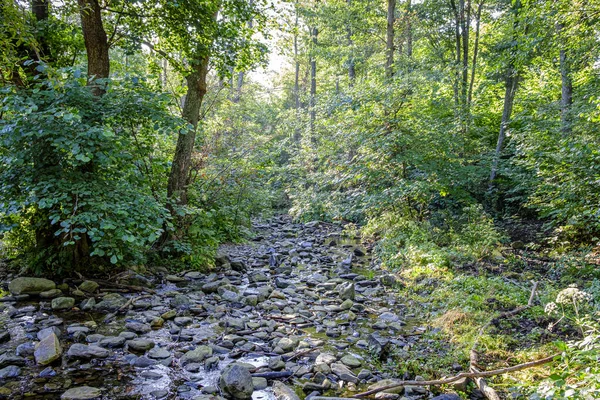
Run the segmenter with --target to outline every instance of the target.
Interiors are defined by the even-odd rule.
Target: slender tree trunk
[[[312,44],[310,65],[311,67],[311,72],[310,77],[311,81],[310,86],[310,102],[309,106],[310,110],[310,123],[311,139],[314,140],[314,133],[316,117],[316,95],[317,79],[316,75],[317,73],[316,52],[317,44],[318,28],[314,26],[311,31],[311,44]]]
[[[31,5],[31,10],[37,22],[47,21],[50,15],[49,4],[49,0],[32,0]],[[39,55],[44,61],[49,62],[51,61],[51,52],[47,38],[45,34],[45,29],[37,35],[37,40],[40,44],[40,48]]]
[[[477,63],[479,44],[480,34],[480,28],[481,16],[483,5],[485,0],[481,0],[478,5],[477,12],[477,18],[476,25],[475,38],[471,71],[467,101],[468,106],[470,108],[472,101],[473,90]]]
[[[413,43],[412,20],[412,0],[407,0],[406,7],[406,11],[407,15],[406,20],[406,32],[407,54],[406,52],[407,58],[411,59],[413,55]]]
[[[511,69],[505,81],[505,92],[503,110],[499,133],[490,175],[490,190],[492,187],[497,174],[499,160],[506,134],[506,130],[510,122],[515,96],[519,83],[520,78],[518,72],[513,69]]]
[[[561,130],[564,136],[568,136],[571,132],[571,128],[570,113],[572,105],[573,88],[569,65],[569,61],[567,52],[564,48],[560,50],[560,56],[561,90]]]
[[[396,0],[387,0],[387,18],[386,41],[386,54],[385,75],[387,79],[391,79],[394,74],[394,38],[395,32],[394,28],[395,18]]]
[[[98,0],[78,0],[80,11],[81,22],[88,62],[88,78],[94,94],[101,95],[104,90],[99,86],[92,83],[96,79],[108,78],[110,73],[109,52],[108,39],[102,23],[101,11]]]
[[[454,15],[455,54],[455,66],[453,87],[455,108],[455,116],[458,117],[460,112],[459,109],[460,104],[459,89],[459,83],[460,77],[459,70],[461,63],[461,43],[460,20],[460,14],[455,2],[455,0],[450,0],[451,9]]]
[[[240,71],[238,74],[236,82],[236,86],[235,91],[233,97],[233,101],[234,103],[238,103],[241,97],[241,92],[244,80],[244,72]]]
[[[300,76],[300,65],[299,54],[298,41],[299,23],[298,0],[296,0],[295,7],[295,20],[293,40],[294,62],[295,66],[294,85],[294,98],[296,115],[298,122],[300,119],[300,86],[299,82]],[[301,143],[301,132],[300,127],[296,125],[293,138],[296,143]]]
[[[165,90],[167,89],[168,79],[168,63],[167,59],[163,59],[162,62],[162,74],[161,79],[162,89]]]
[[[347,23],[346,35],[349,52],[348,65],[348,69],[349,87],[353,87],[355,79],[356,73],[355,69],[354,50],[353,51],[354,43],[352,37],[353,34],[352,29],[352,19],[353,15],[351,11],[352,4],[352,0],[347,0],[348,12],[350,13],[350,17]]]
[[[187,91],[183,108],[182,116],[193,128],[186,132],[179,134],[171,170],[168,181],[167,194],[168,199],[172,199],[179,205],[183,205],[187,204],[187,189],[191,168],[192,155],[195,143],[196,131],[199,122],[201,105],[204,97],[207,91],[207,79],[209,61],[208,57],[204,57],[195,67],[194,71],[186,77],[187,87]]]

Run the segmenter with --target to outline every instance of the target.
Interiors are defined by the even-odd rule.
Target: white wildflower
[[[551,302],[546,305],[544,310],[546,314],[550,315],[557,314],[558,312],[558,307],[556,303],[552,302]]]
[[[592,296],[586,292],[581,290],[576,287],[568,287],[557,294],[556,303],[561,304],[572,304],[573,302],[577,302],[588,301],[592,300]]]

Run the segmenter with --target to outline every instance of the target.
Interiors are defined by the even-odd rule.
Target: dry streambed
[[[419,341],[423,329],[415,323],[393,291],[397,278],[378,270],[367,248],[342,241],[339,226],[320,223],[295,224],[286,215],[255,224],[256,238],[252,244],[223,247],[217,260],[218,270],[209,274],[194,272],[149,278],[130,273],[108,282],[72,281],[57,285],[52,281],[28,278],[8,279],[10,294],[1,299],[0,362],[0,398],[71,399],[210,399],[214,398],[295,400],[311,396],[348,396],[370,386],[389,384],[396,377],[393,371],[381,370],[382,361],[396,350],[410,347]],[[434,397],[427,389],[420,387],[403,387],[393,393],[381,393],[376,396],[385,399],[430,399]],[[131,293],[124,288],[133,286],[153,287],[145,292]],[[370,279],[353,271],[374,271]],[[455,395],[441,395],[437,399],[456,399]]]

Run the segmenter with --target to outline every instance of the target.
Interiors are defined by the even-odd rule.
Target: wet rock
[[[177,294],[171,301],[171,307],[178,309],[185,309],[190,307],[191,303],[190,299],[186,296],[185,295]]]
[[[222,373],[219,382],[221,388],[225,394],[234,399],[239,400],[247,400],[252,398],[252,394],[254,390],[254,387],[251,375],[247,368],[236,363],[226,366]]]
[[[175,283],[185,282],[188,280],[180,276],[170,274],[165,277],[165,278],[168,282]]]
[[[156,345],[153,341],[144,339],[132,339],[134,340],[129,340],[127,343],[127,348],[132,351],[137,352],[144,352],[151,349]]]
[[[371,390],[383,388],[383,387],[397,384],[399,381],[395,379],[383,379],[373,384],[368,387],[368,390]],[[403,386],[399,386],[394,388],[386,390],[382,392],[388,393],[401,394],[405,391]]]
[[[379,320],[389,322],[396,322],[400,321],[400,317],[397,315],[393,313],[389,312],[385,312],[381,314],[378,317]]]
[[[213,356],[208,358],[207,358],[204,363],[204,367],[206,371],[210,371],[218,369],[219,359],[217,356]]]
[[[126,340],[124,337],[120,337],[110,336],[109,337],[105,337],[103,338],[98,342],[99,346],[107,348],[117,348],[121,347],[125,344]]]
[[[358,383],[358,377],[349,369],[345,365],[338,363],[335,363],[331,364],[331,369],[332,373],[339,377],[342,380],[349,382]]]
[[[163,320],[169,320],[174,318],[177,316],[177,312],[174,310],[170,310],[166,312],[160,315]]]
[[[156,365],[157,361],[149,358],[145,356],[140,356],[142,357],[137,357],[133,359],[131,364],[136,367],[141,368],[147,368],[151,366]]]
[[[46,328],[39,330],[36,335],[38,340],[41,340],[52,333],[53,333],[58,337],[62,336],[61,335],[61,330],[55,326]]]
[[[16,354],[17,356],[26,357],[31,356],[34,354],[35,348],[35,344],[31,342],[25,342],[27,343],[20,344],[16,349]]]
[[[459,395],[452,393],[448,394],[444,394],[433,397],[431,400],[461,400],[461,398]]]
[[[199,346],[193,350],[186,353],[181,357],[180,362],[183,366],[189,363],[200,363],[212,355],[212,348],[208,346]]]
[[[268,383],[266,378],[258,377],[253,377],[252,380],[254,387],[255,390],[263,390],[267,388],[268,387]]]
[[[53,298],[61,296],[63,293],[60,289],[52,289],[50,290],[49,290],[42,292],[39,294],[40,298],[45,299],[53,299]]]
[[[340,299],[345,300],[355,300],[355,284],[351,282],[347,282],[339,285],[338,284],[337,290],[339,294]]]
[[[39,294],[46,291],[51,290],[56,288],[56,284],[52,281],[47,279],[42,278],[24,277],[14,278],[9,284],[8,287],[9,291],[12,295],[31,294]]]
[[[89,400],[99,398],[102,394],[100,389],[87,386],[82,386],[80,387],[72,388],[66,391],[61,397],[62,400]]]
[[[4,331],[0,332],[0,343],[4,343],[10,341],[11,337],[9,332],[7,331]]]
[[[58,297],[53,299],[51,303],[52,309],[57,311],[62,310],[67,310],[72,309],[75,303],[75,299],[71,297]]]
[[[95,305],[94,309],[98,311],[116,311],[127,303],[127,299],[120,295],[116,293],[109,293],[104,296],[102,300]]]
[[[381,276],[380,281],[382,285],[389,287],[396,285],[398,281],[397,280],[395,276],[390,274],[385,275]]]
[[[276,380],[273,385],[273,392],[277,400],[300,400],[299,396],[294,392],[295,391],[283,383]]]
[[[348,299],[343,301],[339,308],[342,310],[349,310],[354,304],[352,300]]]
[[[343,356],[340,361],[345,365],[351,368],[356,368],[361,366],[362,362],[356,357],[348,354],[348,355]]]
[[[34,355],[37,364],[42,365],[47,365],[53,362],[61,357],[63,351],[58,338],[54,332],[50,332],[35,346]]]
[[[96,301],[95,298],[91,297],[82,301],[80,304],[80,309],[83,311],[92,311],[96,305]]]
[[[5,353],[0,356],[0,368],[2,368],[9,365],[13,365],[24,366],[25,364],[25,359],[19,356],[13,355],[9,353]]]
[[[67,356],[71,358],[80,358],[84,359],[99,358],[105,358],[109,356],[109,351],[101,347],[94,345],[88,345],[76,343],[71,345],[71,346],[67,352]]]
[[[0,370],[0,379],[6,379],[15,378],[21,375],[21,370],[18,366],[10,365],[6,367],[1,369]]]
[[[148,352],[147,356],[150,358],[155,359],[165,359],[170,357],[171,353],[167,350],[163,348],[157,347],[154,348]]]
[[[134,321],[126,323],[125,328],[136,333],[147,333],[151,331],[151,329],[150,325],[145,323]]]
[[[56,371],[52,368],[51,367],[47,367],[39,373],[39,377],[44,378],[48,378],[53,377],[57,375]]]
[[[99,285],[97,282],[88,280],[83,282],[79,285],[79,289],[84,292],[90,293],[94,293],[99,287]]]

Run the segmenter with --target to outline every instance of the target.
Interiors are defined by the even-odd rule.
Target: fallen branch
[[[538,285],[538,282],[533,282],[533,285],[528,302],[526,305],[518,307],[512,310],[503,312],[494,318],[489,320],[486,324],[481,327],[477,336],[470,350],[470,363],[469,370],[473,373],[482,373],[478,361],[478,355],[477,348],[480,339],[489,326],[495,321],[511,317],[531,307],[533,304]],[[487,383],[483,377],[479,376],[473,379],[480,390],[488,400],[500,400],[500,398],[496,391],[490,386]]]
[[[122,313],[132,305],[139,300],[152,297],[152,295],[144,295],[133,298],[133,297],[129,299],[126,303],[117,310],[117,314],[121,314]]]
[[[495,376],[518,371],[546,364],[552,362],[557,357],[561,355],[558,353],[548,357],[509,367],[489,371],[469,372],[460,373],[452,377],[437,380],[423,381],[405,380],[396,382],[396,383],[354,395],[353,398],[359,398],[366,397],[373,394],[403,386],[435,386],[447,384],[458,381],[463,378],[478,378]]]
[[[101,286],[105,286],[122,289],[127,289],[131,291],[138,292],[147,292],[152,294],[156,294],[156,291],[153,290],[145,287],[139,286],[120,284],[114,282],[103,280],[97,280],[95,281],[101,285]]]

